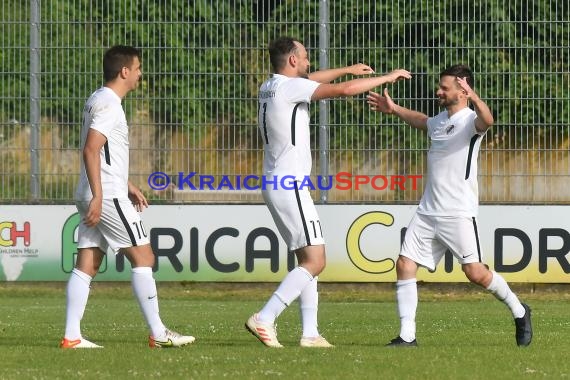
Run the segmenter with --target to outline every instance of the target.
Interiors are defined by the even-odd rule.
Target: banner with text
[[[160,281],[228,281],[251,282],[280,281],[295,264],[294,254],[288,253],[265,205],[153,205],[143,212],[144,229],[140,233],[148,234],[156,257],[155,278]],[[570,283],[570,222],[568,206],[481,206],[478,227],[484,262],[511,282]],[[319,277],[320,281],[339,282],[394,282],[396,278],[395,263],[406,228],[417,206],[363,205],[317,205],[326,242],[327,267]],[[74,265],[77,249],[77,230],[79,216],[74,205],[0,205],[0,281],[66,281]],[[466,282],[460,266],[448,252],[434,273],[419,269],[418,280],[433,282]],[[102,281],[130,281],[130,264],[123,255],[109,252],[96,279]]]

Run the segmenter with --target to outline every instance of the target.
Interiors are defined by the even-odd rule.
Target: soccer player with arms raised
[[[318,295],[317,290],[317,277],[325,267],[325,250],[322,225],[310,194],[307,188],[299,188],[299,183],[311,173],[312,161],[310,146],[309,113],[309,103],[317,100],[361,94],[385,83],[391,83],[412,77],[408,71],[399,69],[382,76],[372,76],[336,83],[329,83],[342,76],[373,74],[372,68],[363,64],[309,73],[309,56],[303,44],[294,38],[282,37],[269,43],[269,54],[274,74],[260,86],[258,123],[264,146],[263,175],[270,178],[278,178],[278,187],[269,184],[262,189],[263,197],[276,225],[290,252],[295,252],[298,266],[288,273],[279,286],[262,309],[247,320],[246,328],[264,344],[269,347],[282,347],[276,336],[275,321],[285,308],[299,297],[302,321],[302,336],[300,342],[301,347],[333,347],[328,341],[320,335],[317,326]],[[288,186],[280,187],[281,177],[290,176],[294,178]]]
[[[415,317],[418,301],[416,275],[419,265],[434,271],[448,248],[461,265],[466,277],[473,283],[485,288],[510,309],[514,318],[516,343],[520,346],[528,346],[532,340],[531,309],[525,304],[520,302],[501,275],[491,270],[482,261],[477,225],[478,201],[477,162],[482,137],[493,124],[494,119],[489,108],[473,89],[474,79],[471,69],[464,65],[454,65],[440,73],[439,87],[436,93],[440,104],[445,110],[433,117],[400,106],[394,103],[386,88],[383,96],[374,92],[369,93],[368,100],[372,110],[395,115],[413,127],[426,132],[431,140],[427,160],[427,182],[419,205],[408,227],[396,265],[397,273],[396,293],[401,324],[400,334],[387,345],[393,347],[404,347],[417,346]],[[474,107],[469,109],[469,102]]]

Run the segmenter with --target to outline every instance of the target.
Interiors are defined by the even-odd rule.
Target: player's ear
[[[120,70],[120,75],[123,79],[127,78],[129,70],[130,69],[126,67],[122,67],[121,72]]]
[[[291,54],[288,58],[288,62],[290,66],[296,66],[296,64],[297,60],[295,55],[293,54]]]

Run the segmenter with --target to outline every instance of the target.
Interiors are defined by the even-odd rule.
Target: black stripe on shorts
[[[306,239],[308,245],[311,245],[309,232],[307,226],[302,208],[302,206],[298,188],[298,184],[295,180],[294,185],[295,194],[302,223]]]
[[[132,244],[132,246],[137,246],[137,243],[133,232],[129,225],[127,220],[120,206],[119,202],[117,198],[113,198],[113,200],[115,207],[122,222],[128,234]]]
[[[478,230],[475,217],[472,217],[472,219],[474,230],[475,236],[476,238],[477,250],[479,261],[480,262],[482,262],[481,251],[480,247],[480,243],[478,234]]]

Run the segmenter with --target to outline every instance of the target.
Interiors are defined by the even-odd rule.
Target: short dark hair
[[[130,67],[135,57],[141,60],[141,54],[139,50],[130,46],[116,45],[106,51],[103,58],[103,69],[104,81],[107,82],[114,80],[119,74],[123,67]]]
[[[286,64],[286,60],[290,54],[295,52],[297,48],[295,42],[301,43],[297,40],[291,37],[284,36],[276,39],[269,43],[268,48],[270,57],[270,61],[274,71],[277,72],[281,70]]]
[[[474,89],[474,76],[472,71],[469,66],[462,64],[457,64],[449,67],[444,70],[440,73],[440,78],[443,76],[451,76],[463,78],[465,77],[470,87]]]

